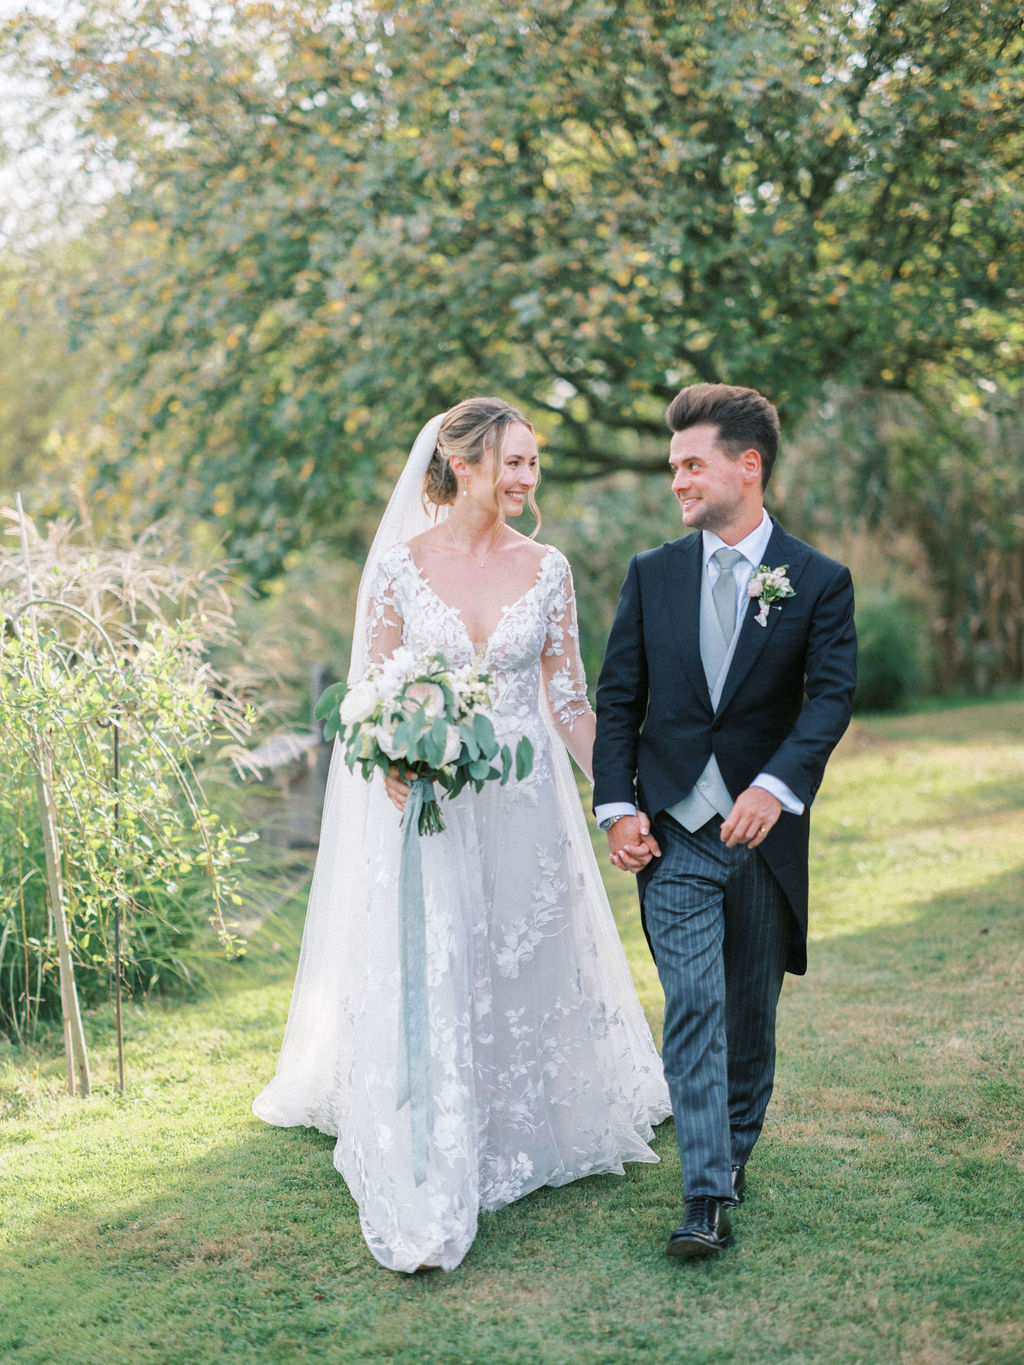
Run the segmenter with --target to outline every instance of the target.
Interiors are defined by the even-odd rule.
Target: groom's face
[[[672,490],[680,504],[684,526],[712,531],[726,539],[729,533],[744,530],[756,505],[760,505],[760,458],[755,450],[746,452],[737,457],[730,456],[718,443],[718,428],[706,423],[673,434],[670,446],[670,465],[673,471]]]

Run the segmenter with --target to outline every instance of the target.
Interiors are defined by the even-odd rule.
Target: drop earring
[[[462,494],[463,498],[468,496],[468,479],[465,479]]]

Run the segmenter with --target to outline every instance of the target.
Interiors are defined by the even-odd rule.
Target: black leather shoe
[[[691,1259],[710,1256],[732,1245],[733,1239],[730,1221],[724,1207],[724,1202],[710,1197],[698,1197],[687,1201],[684,1223],[670,1235],[666,1253],[671,1256]]]
[[[740,1205],[744,1202],[745,1192],[745,1165],[734,1165],[731,1170],[732,1182],[732,1201],[734,1207]]]

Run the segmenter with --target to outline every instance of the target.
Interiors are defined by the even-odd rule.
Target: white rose
[[[446,730],[446,742],[441,764],[442,768],[455,762],[461,752],[462,742],[458,727],[454,725],[447,725]]]
[[[417,670],[416,654],[407,646],[399,646],[391,656],[381,664],[379,671],[379,687],[381,695],[387,697],[394,696]]]
[[[348,726],[368,719],[378,704],[379,698],[376,686],[367,678],[355,684],[347,693],[340,704],[340,717],[344,725]]]
[[[395,745],[394,734],[396,722],[388,720],[373,727],[373,735],[377,743],[383,752],[391,758],[398,759],[406,756],[406,747]]]

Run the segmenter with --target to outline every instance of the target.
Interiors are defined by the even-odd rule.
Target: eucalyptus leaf
[[[517,744],[515,764],[517,782],[522,780],[532,771],[533,761],[533,747],[527,736],[522,736]]]
[[[480,750],[480,754],[488,759],[492,757],[497,749],[497,745],[492,722],[486,714],[479,712],[473,716],[474,734]]]
[[[321,720],[329,719],[333,714],[336,718],[340,704],[348,690],[347,685],[341,681],[327,687],[318,700],[314,708],[314,716]],[[338,727],[335,723],[335,733]]]
[[[461,738],[471,760],[476,759],[480,754],[480,745],[477,739],[473,719],[462,721],[459,728]]]
[[[444,754],[446,743],[447,731],[446,722],[440,717],[435,720],[430,729],[423,738],[422,748],[425,760],[432,769],[440,767]]]

